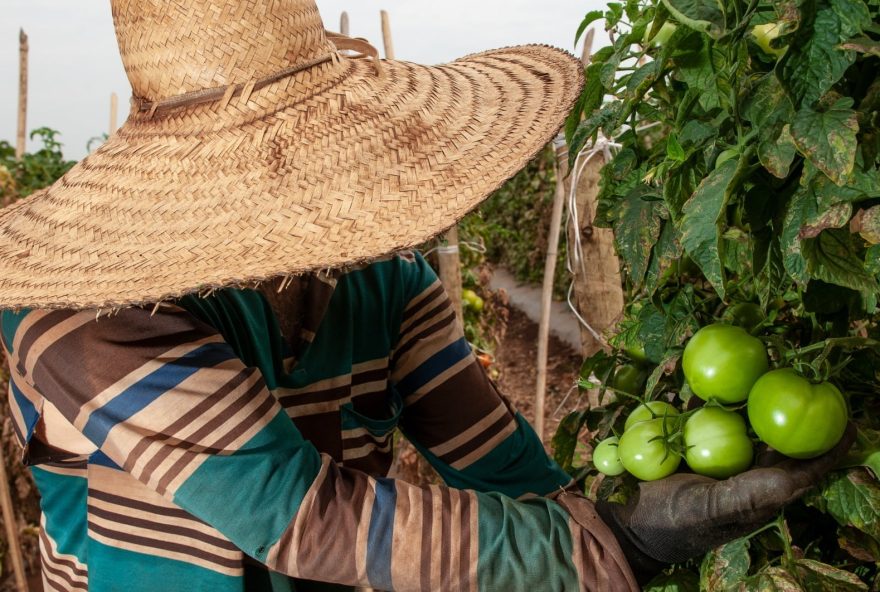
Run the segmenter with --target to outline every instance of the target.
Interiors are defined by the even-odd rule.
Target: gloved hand
[[[655,573],[667,563],[677,563],[703,554],[720,545],[754,531],[770,521],[782,507],[798,498],[811,488],[830,470],[835,467],[853,443],[855,436],[854,426],[850,424],[840,443],[825,455],[809,460],[796,460],[772,454],[758,461],[760,466],[725,480],[718,480],[694,474],[676,474],[662,480],[640,483],[639,492],[624,505],[599,501],[596,505],[597,512],[615,534],[634,572],[638,574]]]

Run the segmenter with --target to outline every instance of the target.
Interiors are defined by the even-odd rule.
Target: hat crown
[[[322,20],[314,0],[186,0],[171,2],[164,0],[111,0],[112,12],[123,64],[135,96],[152,102],[195,91],[258,80],[297,64],[302,63],[333,50],[333,45],[325,38]]]

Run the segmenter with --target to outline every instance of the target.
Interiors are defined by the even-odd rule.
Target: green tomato
[[[781,34],[781,25],[778,23],[765,23],[767,24],[757,25],[752,28],[751,34],[757,44],[765,53],[773,55],[779,58],[786,52],[786,48],[778,48],[772,47],[771,43]]]
[[[800,376],[791,367],[768,372],[755,383],[749,395],[748,406],[749,421],[760,439],[776,450],[788,456],[801,459],[813,458],[825,453],[836,445],[843,435],[847,425],[848,415],[846,403],[841,393],[833,384],[826,382],[815,384]]]
[[[462,296],[463,304],[471,308],[478,313],[482,311],[484,304],[483,299],[471,289],[464,289],[462,292]]]
[[[762,323],[765,319],[763,311],[759,305],[751,302],[742,302],[729,307],[725,312],[724,319],[734,325],[741,327],[750,333]]]
[[[642,422],[665,417],[667,424],[669,430],[676,424],[674,418],[679,415],[679,411],[670,404],[664,401],[650,401],[636,407],[627,418],[624,427],[625,432],[632,428],[636,424]]]
[[[695,412],[684,425],[684,438],[686,449],[685,460],[695,473],[719,479],[724,479],[746,470],[751,464],[753,457],[753,446],[748,436],[745,421],[738,413],[718,407],[704,407]]]
[[[668,449],[663,439],[663,420],[657,419],[636,423],[620,437],[618,448],[619,457],[624,468],[637,478],[643,481],[652,481],[666,477],[674,473],[680,464],[681,458],[678,454]]]
[[[645,31],[643,39],[643,45],[646,46],[650,45],[661,46],[668,42],[676,30],[676,26],[673,22],[666,21],[660,28],[652,38],[651,33],[654,28],[654,23],[652,22]]]
[[[624,351],[629,358],[635,362],[642,364],[646,363],[648,360],[645,349],[643,344],[638,343],[636,344],[628,344],[624,349]]]
[[[622,474],[625,470],[620,460],[618,453],[618,447],[619,439],[616,437],[609,437],[599,443],[595,448],[593,452],[593,463],[598,471],[609,476],[616,476]]]
[[[641,369],[634,365],[630,364],[626,364],[619,367],[616,372],[612,381],[612,387],[617,390],[631,394],[639,394],[646,381],[647,376]]]
[[[694,394],[705,400],[714,398],[725,404],[737,403],[746,400],[755,381],[769,369],[766,348],[760,340],[750,335],[742,328],[722,323],[716,323],[702,328],[688,341],[683,354],[682,363],[684,374]]]

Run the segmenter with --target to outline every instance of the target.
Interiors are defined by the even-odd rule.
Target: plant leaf
[[[670,574],[660,574],[654,578],[642,588],[643,592],[699,592],[699,580],[695,573],[683,570],[677,570]]]
[[[651,252],[660,235],[661,225],[657,202],[641,199],[647,190],[645,185],[634,189],[619,203],[614,213],[615,221],[615,243],[619,254],[626,264],[626,270],[635,290],[641,288],[650,260]]]
[[[857,37],[841,44],[840,49],[849,50],[880,57],[880,42],[866,37]]]
[[[805,498],[807,504],[829,514],[842,526],[852,526],[876,538],[880,537],[880,485],[865,468],[854,468],[832,473],[824,479],[819,488]]]
[[[789,44],[789,48],[777,67],[781,80],[797,107],[811,106],[835,84],[855,60],[856,52],[840,49],[840,45],[859,33],[871,23],[871,16],[862,0],[830,0],[818,4],[801,2],[801,21]]]
[[[574,44],[576,46],[581,36],[586,30],[589,25],[598,20],[600,20],[605,16],[602,10],[595,10],[587,13],[577,29]]]
[[[880,206],[874,206],[864,210],[860,210],[857,215],[853,220],[851,226],[851,231],[859,233],[864,240],[873,245],[880,244]]]
[[[872,292],[878,289],[877,280],[870,275],[865,268],[862,259],[858,256],[852,243],[852,236],[847,229],[829,229],[822,232],[818,237],[802,241],[801,248],[809,276],[830,283],[850,288],[854,290]]]
[[[839,100],[827,110],[823,112],[816,111],[811,108],[804,108],[797,113],[791,126],[791,136],[798,150],[838,185],[842,185],[845,180],[853,171],[858,143],[856,135],[859,129],[856,113],[851,109],[854,101],[850,98],[844,98]]]
[[[724,15],[717,1],[713,0],[662,0],[664,5],[675,18],[675,19],[689,27],[698,31],[704,32],[717,39],[724,34]]]
[[[868,588],[866,584],[854,574],[817,561],[806,559],[800,559],[795,562],[795,568],[798,573],[798,578],[806,590],[813,592],[858,592],[863,591],[867,592]]]
[[[794,108],[778,79],[772,73],[763,77],[756,87],[754,92],[745,103],[744,114],[753,124],[758,133],[757,154],[762,165],[776,177],[783,178],[788,176],[791,164],[796,154],[795,146],[788,125],[794,117]]]
[[[738,588],[732,588],[738,592],[804,592],[804,590],[792,574],[780,567],[769,567],[756,575],[746,578]]]
[[[706,592],[727,592],[746,577],[751,563],[749,552],[749,538],[740,538],[710,551],[704,558],[700,568],[700,589]]]
[[[680,225],[682,236],[681,242],[686,251],[697,264],[722,298],[725,293],[724,278],[720,254],[722,229],[724,218],[723,214],[731,191],[731,185],[738,167],[738,160],[728,160],[706,177],[683,208],[683,215]]]

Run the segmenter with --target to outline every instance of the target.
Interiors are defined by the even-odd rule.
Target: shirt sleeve
[[[422,257],[416,254],[411,260],[401,259],[407,304],[403,315],[396,347],[392,355],[392,383],[402,398],[404,406],[401,422],[403,433],[429,461],[446,483],[454,487],[500,492],[514,498],[535,495],[548,495],[570,485],[571,479],[545,452],[542,442],[522,415],[514,410],[488,377],[472,352],[446,292],[436,275]]]
[[[15,375],[52,403],[112,463],[220,532],[241,550],[275,570],[293,577],[389,590],[578,590],[636,590],[617,543],[606,527],[583,528],[559,505],[545,498],[518,503],[503,496],[440,487],[420,488],[395,480],[377,479],[338,465],[306,442],[268,389],[258,369],[245,366],[219,334],[182,309],[166,307],[153,314],[137,307],[97,321],[94,311],[35,311],[19,326],[10,360]]]

